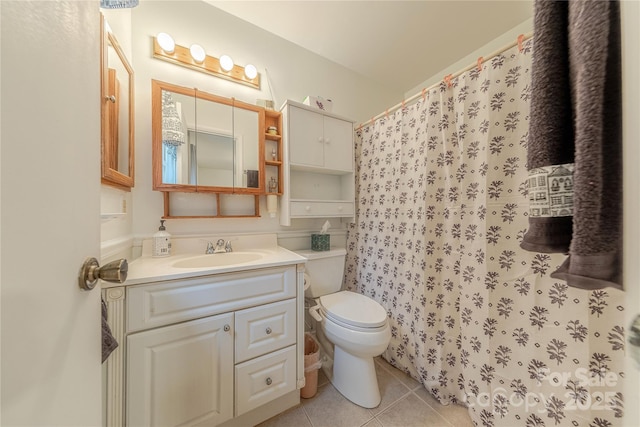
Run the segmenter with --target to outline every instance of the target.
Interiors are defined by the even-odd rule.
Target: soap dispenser
[[[170,256],[171,248],[171,236],[166,230],[164,224],[165,220],[161,220],[161,225],[158,231],[153,236],[153,250],[152,257],[161,257]]]

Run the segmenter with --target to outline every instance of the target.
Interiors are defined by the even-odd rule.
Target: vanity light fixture
[[[254,65],[249,64],[245,67],[234,64],[232,59],[227,55],[222,55],[220,59],[206,54],[202,46],[194,44],[189,48],[175,44],[172,37],[165,33],[158,33],[156,37],[153,37],[153,57],[159,59],[178,65],[228,80],[258,89],[260,89],[260,75]]]
[[[257,76],[257,69],[253,64],[249,64],[245,66],[245,75],[248,79],[252,80],[253,79]]]
[[[100,5],[101,8],[109,9],[132,8],[138,6],[140,0],[101,0]]]
[[[220,58],[220,65],[223,70],[227,72],[231,71],[233,69],[234,63],[231,57],[227,55],[222,55]]]
[[[175,43],[173,39],[169,34],[162,32],[157,34],[156,38],[158,42],[158,43],[163,51],[169,54],[173,53],[175,49]]]
[[[189,50],[190,50],[191,57],[198,63],[203,63],[206,56],[206,54],[204,50],[200,45],[196,44],[192,44]]]

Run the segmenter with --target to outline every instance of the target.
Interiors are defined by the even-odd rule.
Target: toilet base
[[[334,346],[334,354],[333,373],[331,381],[334,386],[345,398],[358,405],[367,408],[372,408],[376,407],[380,404],[381,398],[373,358],[368,358],[356,357],[345,351],[338,346]]]

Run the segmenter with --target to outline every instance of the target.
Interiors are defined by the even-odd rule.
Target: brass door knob
[[[128,264],[126,259],[115,260],[100,267],[96,258],[90,257],[85,260],[81,268],[79,275],[79,287],[85,290],[92,290],[95,286],[98,280],[101,279],[109,282],[122,283],[126,280],[128,269]]]

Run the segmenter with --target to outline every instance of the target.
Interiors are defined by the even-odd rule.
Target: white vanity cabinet
[[[355,186],[354,163],[353,121],[327,112],[292,101],[288,101],[282,106],[284,133],[284,193],[282,198],[280,219],[281,225],[290,225],[291,218],[353,218],[355,213]]]
[[[299,388],[304,387],[303,352],[303,299],[302,284],[303,264],[288,265],[197,277],[137,284],[132,286],[106,289],[104,295],[110,306],[110,313],[120,318],[113,319],[112,329],[122,348],[109,361],[113,368],[107,371],[107,425],[146,426],[181,426],[254,425],[299,403]],[[124,409],[108,403],[118,396],[123,396]],[[118,370],[119,357],[123,362]]]

